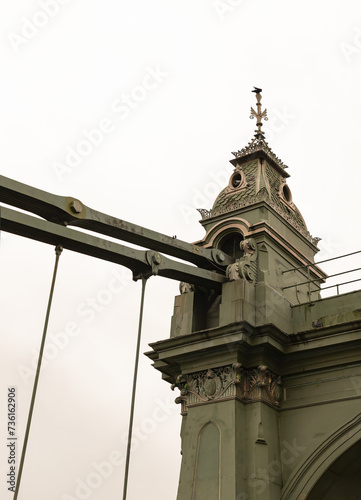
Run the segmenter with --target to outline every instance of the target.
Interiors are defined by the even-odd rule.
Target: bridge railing
[[[282,274],[284,274],[292,272],[305,270],[307,274],[305,277],[305,281],[283,287],[283,290],[296,287],[303,285],[308,285],[308,290],[309,302],[312,303],[312,294],[322,292],[336,288],[336,295],[340,295],[340,287],[353,284],[357,282],[361,282],[361,276],[351,280],[342,281],[342,280],[330,285],[324,286],[320,284],[320,278],[315,279],[311,279],[311,269],[320,266],[318,265],[340,260],[344,258],[353,256],[357,254],[361,254],[361,250],[327,259],[322,260],[317,262],[297,267],[294,267],[283,271]],[[361,267],[355,267],[353,268],[330,274],[328,274],[327,279],[344,276],[350,273],[354,273],[361,270]],[[313,285],[315,289],[311,290],[311,285]]]

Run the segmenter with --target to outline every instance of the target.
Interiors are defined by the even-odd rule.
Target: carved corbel
[[[252,400],[264,400],[275,406],[278,406],[282,398],[282,385],[281,378],[269,370],[268,370],[267,366],[262,365],[257,368],[252,370],[248,374],[247,381],[246,398]]]
[[[226,274],[229,281],[233,281],[243,279],[253,283],[255,279],[254,273],[252,269],[251,263],[257,260],[257,246],[255,240],[251,238],[241,241],[240,246],[243,254],[241,258],[236,260],[236,262],[227,267]]]

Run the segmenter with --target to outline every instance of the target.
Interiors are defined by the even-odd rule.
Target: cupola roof
[[[251,118],[257,118],[256,128],[254,136],[247,146],[237,152],[232,153],[235,158],[229,161],[235,168],[228,185],[218,195],[211,210],[199,209],[203,220],[208,219],[253,205],[260,202],[265,202],[312,243],[316,244],[319,238],[313,238],[308,231],[306,224],[299,210],[293,202],[291,191],[287,183],[288,174],[285,170],[287,166],[276,155],[265,140],[262,120],[267,120],[267,109],[262,110],[261,101],[261,89],[254,87],[257,101],[257,112],[251,107]]]

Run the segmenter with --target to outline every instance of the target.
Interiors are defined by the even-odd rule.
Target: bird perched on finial
[[[267,110],[262,111],[261,101],[262,99],[262,94],[261,96],[262,89],[258,88],[259,87],[254,87],[254,90],[251,91],[256,94],[257,106],[257,113],[251,106],[251,113],[250,117],[251,119],[256,118],[257,120],[257,130],[255,130],[255,137],[258,139],[264,139],[264,133],[261,128],[262,126],[262,119],[267,120],[268,120],[267,115]]]

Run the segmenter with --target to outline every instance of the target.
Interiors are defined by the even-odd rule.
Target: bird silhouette
[[[262,90],[262,89],[256,87],[255,86],[253,91],[252,89],[252,92],[257,93],[257,94],[263,91]]]

